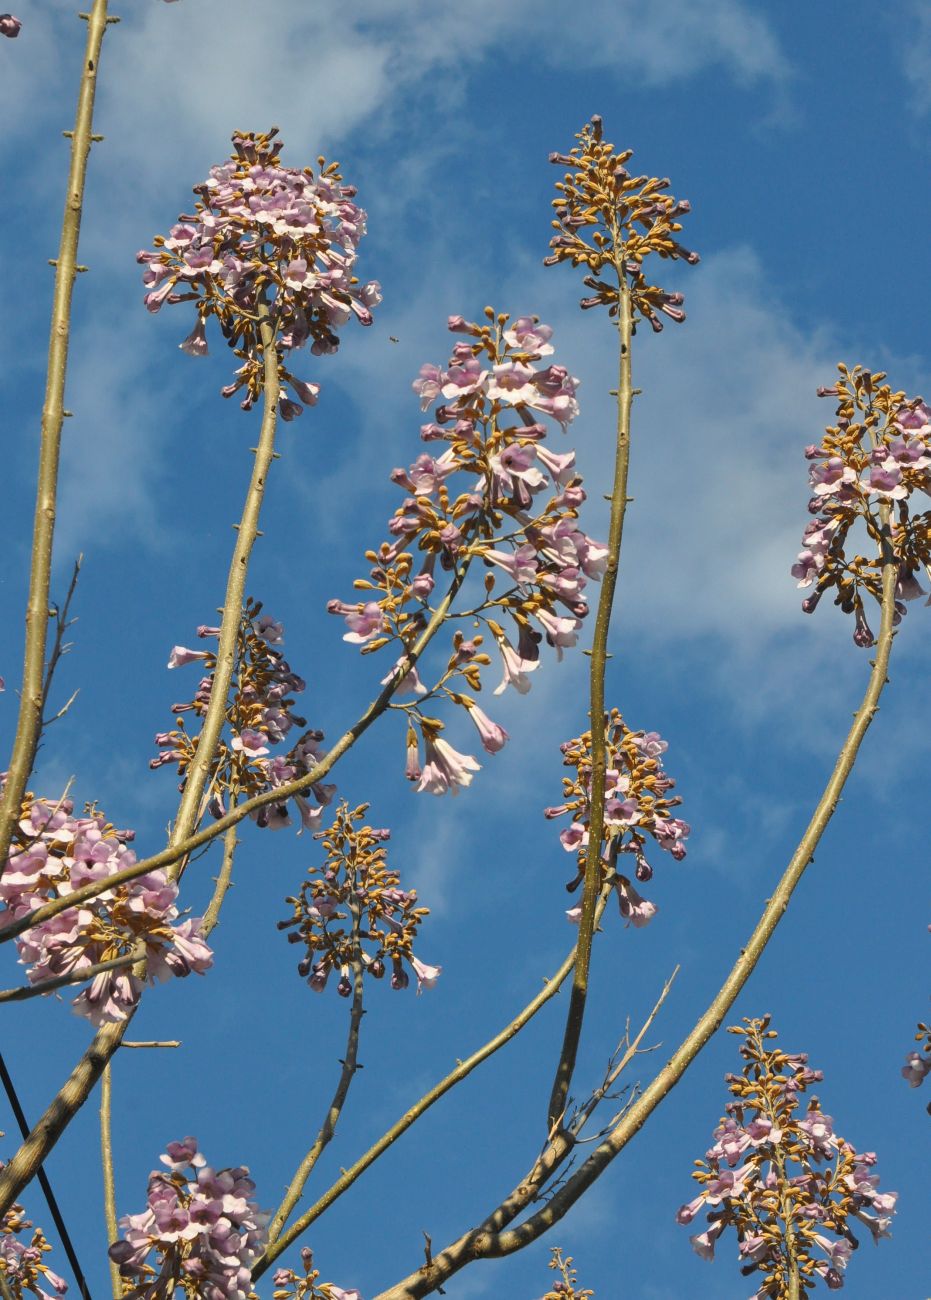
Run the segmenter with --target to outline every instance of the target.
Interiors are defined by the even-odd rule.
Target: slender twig
[[[50,1183],[41,1162],[34,1171],[60,1239],[64,1251],[73,1272],[77,1286],[83,1300],[91,1300],[90,1292],[65,1223]],[[10,1075],[2,1055],[0,1055],[0,1080],[6,1093],[18,1127],[24,1139],[29,1132],[28,1124]],[[0,1222],[12,1203],[14,1198],[10,1198],[10,1204],[4,1205],[0,1213]]]
[[[51,566],[56,513],[61,436],[64,414],[64,396],[70,338],[72,294],[77,273],[77,254],[84,199],[87,164],[93,137],[93,111],[101,46],[108,21],[106,0],[93,0],[90,14],[85,16],[88,27],[74,127],[71,136],[71,154],[59,250],[56,262],[46,384],[41,421],[38,477],[32,541],[30,581],[25,620],[24,664],[16,734],[0,810],[0,875],[4,869],[41,734]]]
[[[15,1299],[7,1281],[5,1272],[0,1272],[0,1296],[2,1296],[4,1300],[15,1300]]]
[[[326,1192],[267,1249],[252,1271],[253,1280],[257,1280],[294,1241],[355,1183],[358,1178],[409,1128],[437,1101],[498,1050],[508,1044],[559,990],[572,969],[576,951],[574,946],[553,976],[545,981],[543,989],[499,1032],[465,1060],[457,1062],[457,1066],[412,1106],[350,1167],[342,1171],[340,1176]],[[600,919],[610,891],[606,888],[600,896],[596,919]]]
[[[455,1273],[475,1259],[506,1256],[538,1239],[571,1208],[643,1126],[655,1109],[675,1086],[722,1023],[760,959],[810,862],[834,813],[885,686],[894,631],[895,597],[898,565],[891,542],[888,507],[882,507],[882,599],[881,626],[868,685],[830,777],[795,852],[764,909],[758,923],[717,995],[668,1063],[581,1166],[537,1213],[509,1232],[494,1230],[495,1213],[478,1229],[470,1230],[435,1257],[428,1275],[422,1269],[380,1294],[374,1300],[419,1300],[440,1288]]]
[[[92,980],[96,975],[131,965],[140,960],[145,950],[143,943],[137,946],[130,952],[32,985],[0,990],[0,1003],[20,1001],[47,994],[59,988]]]
[[[649,1015],[631,1043],[627,1033],[622,1041],[623,1053],[620,1046],[611,1062],[602,1083],[580,1107],[572,1125],[572,1131],[575,1136],[579,1135],[601,1101],[609,1094],[610,1090],[627,1067],[641,1052],[640,1045],[655,1020],[669,993],[680,969],[677,965],[665,984]]]
[[[72,645],[64,643],[64,636],[75,620],[69,620],[70,607],[76,590],[78,578],[83,561],[83,554],[79,554],[74,563],[70,584],[63,604],[55,609],[56,630],[53,645],[49,655],[43,686],[41,713],[41,725],[43,729],[52,721],[57,720],[67,712],[79,692],[74,691],[66,704],[50,719],[46,718],[46,710],[53,680],[60,659],[68,652]]]
[[[120,1045],[123,1049],[178,1048],[182,1045],[181,1040],[161,1040],[139,1041],[127,1041],[123,1040]]]
[[[268,1244],[274,1243],[302,1194],[305,1185],[320,1156],[333,1137],[358,1065],[359,1034],[363,1015],[364,973],[359,937],[360,911],[358,901],[350,903],[353,919],[354,955],[352,963],[353,977],[353,997],[350,1015],[345,1056],[341,1062],[341,1072],[334,1094],[315,1141],[301,1162],[290,1183],[283,1199],[273,1217],[268,1230]]]
[[[595,911],[602,871],[601,851],[604,819],[605,787],[605,692],[604,687],[608,638],[619,564],[627,502],[630,453],[630,421],[633,396],[631,361],[632,321],[631,296],[622,260],[623,246],[621,233],[615,222],[613,242],[618,283],[619,376],[617,398],[616,451],[610,513],[607,562],[602,581],[594,627],[590,667],[591,775],[588,820],[588,840],[579,926],[578,957],[575,966],[562,1047],[556,1068],[548,1108],[548,1128],[552,1127],[564,1114],[577,1056],[587,1000]]]
[[[111,1125],[112,1086],[111,1066],[109,1062],[104,1070],[101,1081],[100,1127],[101,1131],[101,1157],[104,1195],[104,1213],[108,1246],[116,1242],[119,1236],[117,1217]],[[116,1263],[110,1260],[109,1269],[114,1300],[121,1300],[123,1288],[120,1272]]]
[[[224,849],[220,872],[216,878],[214,892],[201,923],[200,930],[202,937],[206,938],[217,924],[219,917],[219,913],[232,882],[232,871],[236,847],[239,843],[236,828],[232,826],[224,836]]]

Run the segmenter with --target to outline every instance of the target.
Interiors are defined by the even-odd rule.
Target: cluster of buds
[[[349,630],[343,638],[367,653],[392,645],[404,655],[411,650],[431,617],[437,566],[454,573],[450,591],[459,591],[475,558],[486,566],[485,580],[469,610],[449,617],[466,617],[487,628],[500,654],[504,673],[495,695],[510,686],[527,693],[544,638],[561,658],[563,649],[574,645],[589,607],[583,595],[587,580],[602,576],[607,551],[578,528],[578,510],[585,498],[573,451],[557,453],[543,446],[548,427],[537,418],[546,415],[565,428],[577,414],[576,381],[563,367],[550,362],[552,330],[532,316],[511,320],[487,307],[485,325],[450,317],[449,330],[470,340],[457,343],[446,369],[426,364],[414,384],[424,410],[439,401],[434,420],[421,427],[423,441],[449,444],[440,456],[422,455],[406,469],[395,469],[390,478],[408,494],[388,526],[394,540],[365,555],[374,568],[354,585],[369,596],[364,602],[329,601],[328,612],[344,617]],[[479,765],[436,738],[443,724],[423,715],[418,703],[402,706],[409,718],[407,775],[423,790],[439,794],[468,784]],[[401,693],[444,697],[467,710],[489,753],[501,748],[508,736],[479,710],[471,698],[448,689],[457,676],[476,691],[481,689],[480,671],[490,663],[480,634],[467,639],[457,632],[446,668],[429,688],[410,670],[398,685]],[[416,731],[426,746],[426,766],[420,767]],[[466,476],[458,491],[451,490],[454,475]],[[423,557],[416,572],[413,551]]]
[[[901,1072],[911,1087],[917,1087],[921,1085],[931,1072],[931,1026],[923,1022],[919,1022],[915,1036],[916,1047],[907,1054],[906,1063]]]
[[[560,1279],[553,1284],[551,1288],[540,1300],[590,1300],[596,1294],[590,1289],[578,1290],[576,1271],[572,1266],[572,1257],[562,1257],[561,1248],[556,1247],[551,1250],[552,1257],[549,1262],[549,1268],[559,1273]]]
[[[264,369],[260,306],[265,309],[279,349],[279,374],[295,395],[295,400],[282,393],[278,409],[288,421],[316,402],[320,385],[296,379],[280,356],[309,342],[315,356],[338,350],[338,331],[353,315],[364,325],[372,324],[372,309],[380,300],[380,286],[375,281],[362,285],[352,273],[360,240],[365,232],[365,212],[354,203],[355,187],[344,183],[337,163],[318,158],[318,171],[285,167],[278,161],[282,145],[275,128],[266,134],[237,133],[232,136],[234,149],[229,162],[212,167],[207,180],[193,190],[198,197],[193,214],[181,215],[167,236],[155,236],[154,251],[140,250],[136,260],[144,264],[145,306],[156,313],[164,303],[197,302],[197,325],[179,347],[193,357],[207,354],[206,320],[215,315],[224,338],[241,362],[234,382],[221,390],[225,398],[245,388],[242,408],[250,409],[264,388]]]
[[[883,382],[886,374],[839,365],[840,377],[834,387],[818,389],[819,395],[838,398],[836,423],[828,427],[820,445],[807,446],[804,457],[813,462],[809,477],[814,492],[808,507],[814,518],[804,530],[803,549],[791,571],[801,588],[815,587],[801,605],[806,614],[813,611],[827,589],[836,588],[834,603],[855,617],[854,642],[861,647],[873,646],[875,640],[864,611],[863,594],[881,603],[885,521],[889,520],[889,543],[898,566],[894,619],[897,624],[906,612],[906,602],[925,594],[915,574],[921,569],[931,573],[931,510],[913,514],[909,500],[916,490],[931,496],[931,409],[920,398],[910,399]],[[877,552],[870,559],[860,554],[846,555],[850,527],[860,519]]]
[[[404,962],[413,969],[419,992],[434,985],[443,968],[424,964],[414,956],[413,945],[419,926],[430,909],[417,906],[417,892],[401,890],[399,873],[387,865],[385,844],[391,832],[361,824],[369,805],[364,804],[350,810],[345,802],[338,807],[332,827],[314,836],[321,840],[327,856],[323,866],[310,868],[297,896],[285,899],[294,911],[291,917],[278,923],[281,930],[289,930],[288,942],[305,945],[306,953],[298,965],[299,974],[319,993],[326,987],[331,972],[338,971],[337,993],[348,998],[353,992],[352,974],[357,971],[381,979],[390,963],[392,989],[408,988],[410,981]]]
[[[319,1283],[320,1271],[314,1266],[312,1249],[304,1247],[301,1252],[301,1261],[304,1271],[302,1276],[291,1269],[283,1268],[277,1269],[273,1276],[274,1285],[273,1300],[363,1300],[361,1293],[356,1288],[346,1289],[334,1283]]]
[[[250,599],[246,603],[238,633],[236,674],[226,716],[231,736],[220,740],[212,771],[209,808],[216,818],[225,814],[227,796],[238,802],[310,773],[318,760],[323,732],[306,729],[287,752],[271,756],[271,746],[282,744],[293,730],[306,728],[306,720],[293,712],[293,696],[304,691],[307,683],[292,671],[282,652],[283,632],[281,624],[261,612],[262,604]],[[199,735],[189,735],[182,714],[189,712],[202,719],[211,701],[216,661],[215,653],[174,646],[168,662],[169,669],[200,662],[205,673],[192,700],[172,705],[172,712],[179,718],[174,730],[156,734],[155,743],[162,747],[158,757],[149,762],[152,768],[175,762],[183,779],[197,749]],[[312,804],[305,795],[293,796],[304,828],[317,828],[325,805],[331,801],[336,787],[317,782],[309,789],[318,803]],[[254,815],[259,826],[278,829],[291,823],[287,800],[264,806]],[[201,626],[196,631],[200,639],[218,637],[219,627]]]
[[[221,1297],[246,1297],[253,1294],[250,1267],[261,1253],[270,1214],[260,1210],[252,1198],[255,1188],[245,1166],[215,1170],[207,1165],[192,1136],[169,1144],[160,1159],[166,1170],[151,1171],[148,1184],[146,1209],[138,1215],[125,1215],[120,1221],[123,1238],[109,1246],[109,1256],[130,1285],[124,1285],[123,1300],[149,1300],[182,1292],[191,1300],[217,1300]],[[154,1250],[154,1265],[148,1262]]]
[[[40,1300],[56,1300],[67,1292],[67,1283],[43,1262],[43,1256],[52,1249],[41,1228],[35,1227],[25,1216],[25,1209],[15,1202],[5,1213],[0,1221],[0,1276],[4,1284],[4,1294],[20,1300],[28,1293]],[[30,1237],[24,1239],[23,1234],[29,1233]],[[44,1290],[45,1286],[51,1287],[51,1291]]]
[[[0,15],[0,35],[10,38],[17,38],[22,27],[22,22],[12,14],[8,13],[4,13]]]
[[[858,1242],[851,1225],[856,1219],[865,1224],[876,1242],[887,1235],[898,1194],[878,1192],[874,1153],[857,1153],[851,1145],[834,1133],[832,1118],[821,1111],[817,1097],[811,1097],[803,1118],[798,1118],[799,1096],[824,1075],[809,1068],[805,1054],[789,1054],[769,1045],[776,1036],[768,1016],[728,1030],[743,1037],[740,1052],[746,1063],[741,1075],[726,1075],[734,1100],[726,1105],[726,1114],[714,1134],[715,1141],[692,1175],[703,1189],[697,1197],[678,1211],[677,1222],[689,1225],[702,1208],[707,1210],[708,1229],[690,1239],[701,1258],[712,1259],[716,1241],[728,1226],[736,1229],[743,1274],[761,1276],[754,1300],[780,1300],[812,1290],[820,1277],[831,1290],[843,1287],[843,1271]]]
[[[630,731],[618,710],[614,709],[605,717],[605,746],[606,762],[604,818],[600,855],[605,879],[614,873],[613,883],[623,918],[637,927],[647,924],[657,912],[656,905],[641,896],[628,877],[615,871],[619,854],[633,854],[636,880],[642,883],[651,880],[653,871],[643,852],[649,838],[679,861],[686,856],[685,841],[690,832],[689,824],[669,814],[682,802],[680,796],[668,796],[675,783],[664,771],[661,757],[669,745],[655,732]],[[592,740],[590,731],[561,745],[565,766],[575,769],[575,777],[563,777],[563,804],[543,810],[548,820],[572,813],[572,824],[560,832],[560,839],[564,849],[577,855],[577,875],[567,883],[567,891],[574,892],[584,879],[589,834],[592,768]],[[571,921],[577,922],[582,908],[576,906],[567,913]]]
[[[206,971],[212,964],[212,952],[200,935],[200,918],[178,919],[177,888],[160,869],[105,891],[24,931],[16,940],[21,962],[32,985],[60,977],[77,977],[88,967],[135,954],[145,961],[145,976],[137,975],[135,963],[95,974],[72,1004],[76,1013],[86,1016],[94,1024],[124,1020],[139,999],[143,983]],[[84,817],[74,817],[72,801],[64,798],[55,803],[30,796],[26,798],[0,885],[0,921],[19,920],[53,899],[62,899],[85,884],[101,881],[136,862],[135,853],[127,847],[135,832],[115,829],[94,806],[87,806]]]
[[[556,217],[552,224],[558,233],[550,239],[552,254],[543,261],[546,266],[566,262],[589,269],[583,283],[595,292],[580,301],[584,309],[605,305],[612,317],[617,317],[623,295],[629,295],[633,330],[639,317],[648,321],[655,333],[663,329],[661,314],[678,323],[685,319],[681,292],[668,292],[646,280],[642,263],[651,254],[696,265],[700,256],[682,246],[675,236],[682,230],[678,217],[691,211],[689,202],[668,195],[670,180],[631,175],[626,165],[634,154],[632,150],[615,153],[613,144],[603,139],[602,119],[596,115],[576,137],[578,144],[567,154],[551,153],[551,163],[574,169],[555,185],[560,196],[553,201]],[[609,283],[601,278],[605,268],[612,268],[617,283]]]

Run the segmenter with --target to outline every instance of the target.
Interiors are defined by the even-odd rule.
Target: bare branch
[[[87,165],[93,137],[93,110],[102,43],[107,25],[107,0],[94,0],[87,19],[87,35],[73,132],[61,236],[55,272],[46,384],[41,421],[38,479],[34,518],[29,591],[25,621],[24,664],[16,734],[0,810],[0,875],[7,862],[10,844],[34,762],[41,733],[45,689],[44,680],[53,538],[56,516],[61,434],[64,416],[64,394],[70,341],[72,300],[85,189]]]
[[[100,1124],[101,1128],[101,1157],[104,1193],[104,1214],[107,1233],[107,1244],[111,1245],[118,1240],[118,1234],[111,1126],[111,1066],[109,1062],[103,1073],[101,1084]],[[111,1283],[114,1300],[121,1300],[123,1293],[123,1287],[118,1266],[111,1259],[109,1266]]]

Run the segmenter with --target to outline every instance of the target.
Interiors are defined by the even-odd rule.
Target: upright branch
[[[93,113],[100,53],[108,22],[107,0],[94,0],[89,14],[81,14],[88,26],[74,129],[70,133],[71,153],[61,237],[55,267],[55,275],[46,385],[41,421],[38,476],[25,630],[24,664],[16,733],[0,808],[0,870],[2,874],[33,766],[42,730],[45,695],[46,652],[51,569],[56,515],[61,436],[65,414],[64,399],[71,330],[71,307],[74,283],[79,270],[77,255],[84,200],[86,172],[93,136]]]
[[[551,154],[551,162],[572,168],[557,186],[555,230],[547,265],[566,261],[589,269],[583,283],[596,292],[581,302],[583,308],[606,306],[617,327],[619,343],[616,438],[607,561],[594,627],[590,674],[590,721],[593,740],[590,793],[590,828],[579,927],[578,950],[562,1048],[555,1073],[548,1110],[548,1126],[561,1122],[576,1061],[588,990],[595,905],[601,882],[601,856],[605,806],[605,748],[601,740],[605,710],[605,677],[608,639],[628,497],[632,403],[633,399],[631,345],[638,319],[647,320],[657,333],[663,328],[658,312],[678,322],[684,319],[681,293],[668,293],[646,281],[642,264],[651,253],[695,263],[700,259],[673,238],[682,228],[676,217],[689,211],[689,204],[665,193],[670,181],[631,175],[625,166],[633,151],[615,152],[613,145],[603,139],[601,118],[595,117],[577,136],[578,143],[567,155]]]

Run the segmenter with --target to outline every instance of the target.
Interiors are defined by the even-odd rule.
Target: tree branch
[[[92,142],[94,104],[98,66],[104,33],[108,24],[107,0],[94,0],[87,19],[88,29],[74,127],[71,135],[71,153],[61,237],[56,261],[45,395],[41,420],[38,478],[33,530],[30,580],[25,621],[24,663],[16,734],[0,810],[0,875],[4,869],[41,734],[51,566],[56,513],[61,436],[64,414],[64,396],[70,339],[72,295],[77,271],[77,255],[84,198],[87,164]]]

